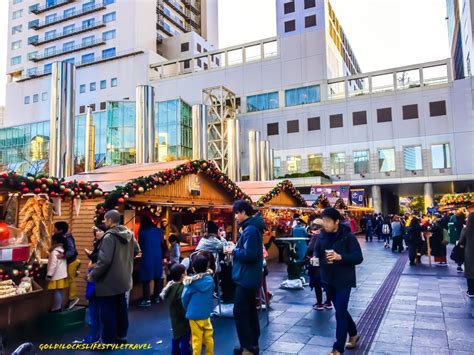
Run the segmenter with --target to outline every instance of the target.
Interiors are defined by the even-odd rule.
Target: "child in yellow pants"
[[[192,261],[192,267],[195,275],[185,278],[183,282],[184,286],[184,290],[182,296],[182,303],[186,313],[186,317],[189,321],[191,330],[192,344],[193,355],[201,355],[202,348],[203,344],[206,348],[205,355],[214,355],[213,328],[210,319],[210,315],[213,309],[213,301],[214,281],[212,277],[212,271],[208,269],[209,265],[209,261],[207,257],[203,255],[199,255]]]

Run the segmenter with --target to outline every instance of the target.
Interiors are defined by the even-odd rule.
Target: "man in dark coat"
[[[357,332],[356,325],[348,311],[348,306],[351,289],[356,287],[356,279],[355,266],[363,262],[363,257],[361,249],[356,237],[352,234],[347,226],[340,224],[341,216],[338,210],[331,208],[326,208],[322,214],[324,228],[316,244],[315,251],[315,256],[319,258],[320,266],[321,279],[330,297],[333,302],[336,313],[336,341],[333,345],[333,349],[331,354],[342,354],[347,346],[348,349],[355,348],[360,338]],[[346,340],[349,333],[349,341]]]
[[[234,203],[233,210],[237,221],[242,230],[235,248],[227,247],[225,252],[233,255],[233,260],[232,279],[236,285],[234,301],[234,316],[240,347],[234,350],[234,354],[259,354],[259,348],[258,341],[260,334],[259,320],[257,310],[256,295],[262,284],[263,268],[263,232],[265,225],[263,220],[260,214],[253,215],[253,208],[247,201],[239,200]]]

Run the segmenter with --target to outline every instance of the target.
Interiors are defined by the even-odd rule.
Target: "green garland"
[[[334,208],[338,209],[343,210],[347,209],[347,207],[343,199],[341,198],[339,198],[335,203]]]
[[[330,203],[328,199],[325,194],[321,194],[313,204],[312,207],[315,208],[326,208],[330,207]]]
[[[260,207],[263,206],[270,201],[279,194],[284,191],[288,191],[291,195],[293,197],[301,204],[301,207],[308,207],[307,203],[303,197],[300,193],[294,186],[290,180],[284,180],[276,185],[270,192],[260,198],[255,204]]]
[[[217,183],[230,193],[236,199],[242,199],[251,202],[250,197],[246,194],[232,181],[223,173],[219,169],[215,163],[211,161],[201,160],[195,160],[180,165],[173,169],[169,169],[147,176],[143,176],[132,180],[123,186],[117,186],[113,191],[104,194],[105,200],[103,203],[97,205],[96,210],[97,216],[101,216],[108,210],[114,209],[123,204],[131,197],[145,193],[146,191],[154,189],[161,185],[172,185],[187,175],[200,174],[204,174]]]
[[[0,188],[8,191],[17,192],[21,195],[33,193],[36,194],[44,193],[51,197],[70,197],[91,198],[98,197],[103,195],[103,191],[99,188],[97,184],[90,184],[84,181],[70,181],[66,182],[65,180],[52,177],[38,176],[29,175],[25,176],[19,175],[13,172],[0,174]]]

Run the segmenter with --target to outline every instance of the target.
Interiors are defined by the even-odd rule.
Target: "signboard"
[[[437,214],[438,212],[438,208],[434,207],[431,207],[427,208],[428,215],[429,214]]]
[[[195,196],[199,196],[201,191],[201,183],[198,175],[191,175],[189,178],[189,190],[191,195]]]
[[[331,206],[333,206],[339,198],[342,198],[345,204],[349,206],[349,199],[350,185],[319,185],[315,186],[312,186],[309,193],[317,199],[323,193],[327,198]]]
[[[351,199],[352,205],[359,206],[365,206],[365,190],[363,189],[351,189],[350,192]]]

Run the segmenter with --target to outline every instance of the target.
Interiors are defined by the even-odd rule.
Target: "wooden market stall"
[[[165,234],[166,238],[172,233],[176,234],[180,240],[182,254],[190,253],[194,250],[201,237],[206,231],[206,222],[212,220],[227,231],[227,237],[236,240],[236,231],[232,211],[232,203],[238,199],[251,200],[240,188],[218,169],[214,163],[209,161],[178,161],[166,163],[134,164],[123,166],[115,166],[98,169],[90,173],[80,174],[72,178],[85,180],[98,184],[105,192],[103,202],[97,206],[96,212],[99,220],[107,210],[116,208],[123,212],[124,224],[135,232],[137,238],[141,216],[147,215],[157,222],[167,219],[168,223]],[[134,287],[131,300],[141,297],[141,288]],[[139,269],[139,262],[137,262],[135,270]],[[134,282],[135,287],[139,283]]]

